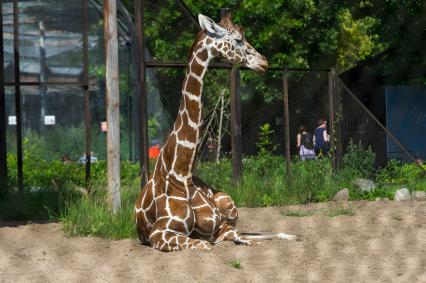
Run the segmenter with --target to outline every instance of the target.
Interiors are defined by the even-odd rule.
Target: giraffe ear
[[[220,36],[222,36],[225,34],[226,30],[217,24],[210,18],[201,14],[199,14],[198,17],[199,23],[202,30],[206,30],[210,33]]]

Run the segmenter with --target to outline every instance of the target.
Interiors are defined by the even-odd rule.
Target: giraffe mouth
[[[255,72],[259,74],[264,74],[266,72],[267,68],[260,66],[256,66],[254,69]]]
[[[267,70],[269,66],[268,62],[266,61],[268,60],[262,60],[254,67],[254,71],[260,74],[264,74]]]

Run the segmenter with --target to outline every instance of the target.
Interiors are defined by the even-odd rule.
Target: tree
[[[118,63],[118,50],[117,27],[116,0],[103,0],[104,18],[105,44],[106,74],[106,94],[107,116],[108,129],[107,132],[107,146],[108,188],[113,214],[117,213],[121,206],[120,193],[120,127],[119,123],[120,119],[119,114],[119,86]]]

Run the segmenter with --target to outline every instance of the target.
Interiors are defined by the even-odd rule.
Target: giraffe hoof
[[[296,240],[297,238],[297,236],[295,235],[291,235],[283,233],[279,233],[276,235],[279,239],[292,240]]]
[[[234,239],[235,244],[242,245],[251,246],[255,243],[254,241],[244,237],[239,237]]]

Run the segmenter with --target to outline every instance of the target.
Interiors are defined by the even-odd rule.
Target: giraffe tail
[[[241,237],[242,236],[249,239],[258,241],[265,240],[279,239],[290,240],[296,240],[297,238],[297,236],[284,233],[241,233]]]

